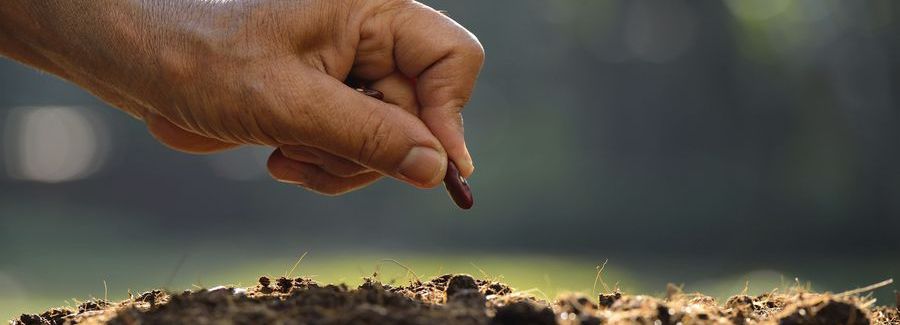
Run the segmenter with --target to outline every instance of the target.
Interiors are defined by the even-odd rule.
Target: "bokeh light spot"
[[[38,182],[55,183],[82,179],[97,171],[105,160],[108,147],[103,124],[81,108],[58,106],[45,107],[24,107],[13,110],[7,120],[5,139],[7,172],[12,178]]]

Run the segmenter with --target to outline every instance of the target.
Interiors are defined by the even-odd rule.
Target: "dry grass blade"
[[[868,286],[847,291],[834,295],[837,297],[843,297],[855,295],[875,290],[893,283],[893,279],[888,279]]]
[[[591,295],[592,297],[596,295],[596,289],[598,281],[603,285],[605,289],[608,293],[609,289],[607,285],[602,279],[602,273],[605,267],[608,262],[608,258],[599,266],[597,266],[597,272],[594,283],[593,284]]]
[[[418,275],[410,268],[396,260],[392,259],[384,259],[381,261],[386,262],[390,262],[399,266],[407,271],[408,273],[413,275],[417,282],[422,282]]]
[[[474,263],[470,262],[470,265],[477,269],[480,273],[485,279],[489,279],[491,278],[486,271],[485,271]],[[439,271],[438,273],[440,273]]]
[[[877,301],[878,300],[874,298],[870,299],[871,300],[861,302],[859,306],[863,308],[869,308],[874,305]]]
[[[286,272],[284,277],[286,278],[290,278],[293,273],[299,265],[303,259],[308,253],[308,251],[303,253],[290,270],[291,271]]]
[[[163,288],[170,288],[178,273],[184,264],[189,254],[185,253],[181,255],[181,256],[167,279]]]

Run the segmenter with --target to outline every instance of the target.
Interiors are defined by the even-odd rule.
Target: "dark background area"
[[[26,273],[30,261],[68,256],[178,251],[201,242],[243,256],[261,251],[292,255],[298,248],[339,253],[356,250],[554,254],[592,259],[615,258],[634,268],[654,268],[663,263],[675,277],[701,269],[787,268],[810,261],[843,268],[838,271],[810,270],[809,275],[854,286],[900,274],[894,261],[900,260],[900,95],[900,4],[890,1],[505,1],[426,1],[468,27],[485,45],[487,61],[473,99],[465,113],[467,137],[478,170],[471,179],[477,206],[469,212],[458,211],[440,189],[420,192],[388,179],[366,189],[334,199],[268,180],[263,166],[269,148],[253,148],[209,156],[193,156],[169,150],[156,142],[142,125],[72,85],[4,59],[0,63],[0,155],[0,249],[0,273]],[[30,159],[61,161],[38,168],[21,167]],[[55,126],[72,129],[54,137],[41,135]],[[48,173],[60,176],[49,180],[40,177]]]

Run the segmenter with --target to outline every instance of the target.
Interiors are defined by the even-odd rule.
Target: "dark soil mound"
[[[671,287],[666,298],[625,295],[615,292],[592,297],[577,294],[563,295],[551,304],[517,292],[502,283],[475,279],[467,275],[443,275],[426,282],[416,281],[407,286],[389,286],[367,278],[358,288],[349,288],[345,285],[320,285],[307,278],[260,278],[257,286],[246,289],[222,287],[173,294],[157,290],[144,293],[118,303],[96,300],[83,303],[76,310],[54,309],[39,315],[23,315],[12,324],[279,324],[655,324],[900,324],[900,312],[894,307],[867,308],[872,302],[853,296],[809,293],[798,290],[782,294],[771,293],[753,297],[744,295],[734,296],[721,305],[710,297],[698,294],[685,294]]]

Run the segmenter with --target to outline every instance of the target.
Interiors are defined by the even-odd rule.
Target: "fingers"
[[[366,186],[378,180],[381,176],[378,172],[370,172],[348,177],[339,177],[323,170],[316,165],[291,159],[285,156],[281,150],[275,150],[270,157],[268,161],[268,169],[272,177],[277,180],[282,182],[299,185],[306,188],[319,193],[329,195],[340,195]]]
[[[446,164],[446,155],[440,143],[422,121],[402,108],[364,95],[327,75],[315,76],[305,94],[298,96],[322,94],[322,100],[317,100],[317,106],[303,114],[287,114],[287,116],[299,116],[303,119],[279,119],[279,129],[296,128],[298,132],[284,132],[299,135],[298,143],[318,148],[384,174],[422,188],[431,188],[439,184],[445,172]],[[297,98],[295,102],[308,101],[308,98]],[[304,134],[300,132],[309,129],[313,130]]]
[[[200,154],[204,154],[217,152],[237,147],[240,144],[229,143],[207,137],[185,130],[169,121],[165,118],[156,114],[149,113],[145,115],[145,121],[150,132],[157,140],[173,149],[189,153]]]
[[[416,94],[421,107],[420,117],[441,143],[464,177],[468,177],[474,170],[472,159],[465,144],[461,111],[468,102],[484,60],[484,50],[474,35],[448,17],[422,5],[418,5],[425,8],[421,10],[407,10],[398,12],[398,19],[394,24],[394,55],[398,69],[407,76],[416,79]]]

